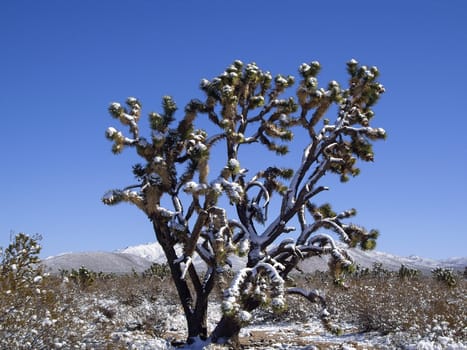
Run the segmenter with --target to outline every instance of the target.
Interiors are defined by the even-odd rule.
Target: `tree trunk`
[[[177,290],[180,302],[183,308],[187,324],[188,332],[187,342],[191,339],[202,335],[207,336],[207,330],[203,331],[203,327],[206,328],[206,321],[202,319],[206,315],[196,313],[193,306],[193,297],[189,287],[186,281],[182,276],[179,265],[175,263],[178,258],[172,243],[169,239],[170,235],[166,232],[167,228],[163,225],[157,224],[160,222],[153,219],[153,225],[156,236],[166,256],[168,265],[171,271],[172,279]]]
[[[239,345],[239,333],[241,329],[240,323],[233,317],[224,315],[219,322],[216,327],[213,331],[211,335],[211,339],[213,343],[223,344],[230,343],[235,347]]]
[[[205,319],[207,318],[202,315],[198,315],[194,314],[190,316],[192,317],[187,317],[188,335],[187,339],[187,343],[189,344],[193,342],[193,339],[198,338],[198,337],[203,340],[207,339],[207,329]]]
[[[191,338],[199,337],[203,340],[208,339],[207,318],[208,304],[207,295],[198,295],[197,297],[196,306],[192,314],[186,317],[188,330],[188,338],[187,342],[189,342]]]
[[[213,343],[217,343],[221,344],[230,343],[235,349],[239,344],[239,333],[242,327],[242,325],[239,320],[235,316],[231,316],[223,315],[223,316],[213,331],[211,335],[211,339]],[[260,303],[257,299],[249,298],[244,302],[243,309],[246,311],[250,312],[259,307]]]
[[[190,344],[194,342],[197,337],[205,341],[208,337],[207,319],[208,303],[208,296],[214,285],[215,272],[211,277],[203,289],[200,283],[199,279],[192,265],[190,266],[188,275],[193,283],[192,286],[194,290],[190,290],[189,285],[182,275],[179,265],[175,263],[178,258],[172,243],[167,238],[171,236],[165,231],[166,227],[155,223],[158,221],[153,221],[154,230],[157,238],[163,249],[169,266],[171,271],[172,279],[174,281],[180,301],[183,307],[188,331],[187,339],[187,343]]]

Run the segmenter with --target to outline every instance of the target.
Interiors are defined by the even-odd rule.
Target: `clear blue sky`
[[[155,240],[150,223],[132,206],[105,207],[99,199],[107,189],[127,186],[132,182],[131,165],[137,161],[131,151],[117,157],[110,152],[111,144],[104,137],[105,128],[116,123],[107,113],[108,104],[132,96],[140,97],[145,112],[159,110],[161,96],[172,94],[181,108],[191,97],[200,97],[199,80],[216,76],[235,59],[257,62],[260,67],[271,72],[296,75],[300,63],[319,59],[323,67],[320,81],[324,86],[330,80],[346,81],[345,62],[353,58],[364,64],[378,66],[387,91],[376,108],[375,125],[387,129],[388,139],[376,146],[376,162],[364,167],[361,175],[344,186],[335,186],[326,194],[337,209],[358,208],[356,223],[381,229],[378,250],[406,256],[412,254],[435,258],[467,255],[467,111],[467,2],[463,0],[388,1],[384,2],[366,1],[196,1],[46,0],[40,1],[4,0],[0,13],[0,87],[1,117],[0,246],[7,245],[11,232],[42,233],[43,257],[69,251],[111,250]]]

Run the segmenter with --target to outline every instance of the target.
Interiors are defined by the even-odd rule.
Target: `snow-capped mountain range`
[[[97,272],[124,274],[134,271],[141,272],[147,269],[154,263],[163,264],[166,260],[160,244],[155,242],[125,248],[112,252],[92,252],[66,253],[44,259],[43,264],[48,271],[52,273],[57,273],[61,270],[66,270],[77,269],[82,266]],[[428,273],[433,269],[437,267],[449,268],[456,270],[463,270],[467,265],[467,257],[459,257],[442,260],[435,260],[416,256],[402,257],[378,251],[364,251],[357,249],[349,249],[349,253],[357,264],[363,268],[372,268],[375,263],[382,264],[382,267],[387,270],[398,270],[402,264],[410,268],[419,270],[424,273]],[[324,258],[316,257],[306,260],[301,263],[301,269],[307,272],[311,272],[316,270],[327,271],[327,260]],[[231,259],[234,269],[238,269],[242,264],[242,259],[234,256]],[[200,261],[199,257],[195,260],[195,264]]]

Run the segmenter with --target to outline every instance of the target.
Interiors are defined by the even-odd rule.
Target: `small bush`
[[[143,270],[142,277],[144,278],[148,278],[155,277],[161,280],[165,280],[168,277],[170,277],[170,270],[167,264],[163,264],[153,263],[149,268],[144,271]]]
[[[453,287],[457,285],[456,277],[455,276],[453,270],[439,267],[432,270],[432,274],[435,279],[445,284],[450,287]]]
[[[417,277],[420,275],[420,271],[418,270],[409,268],[403,264],[402,264],[398,272],[398,275],[400,279],[412,279]]]
[[[26,289],[35,283],[38,279],[42,279],[42,270],[39,265],[39,254],[42,248],[37,242],[42,238],[39,236],[30,236],[23,233],[19,233],[4,251],[0,251],[1,255],[0,284],[2,291],[7,291],[14,292],[18,290]]]
[[[72,269],[71,273],[67,277],[76,284],[82,289],[85,289],[89,287],[95,282],[96,278],[96,273],[88,269],[83,266],[81,266],[78,270]]]
[[[41,248],[39,244],[40,236],[31,236],[21,233],[16,235],[10,244],[1,254],[0,277],[0,349],[28,349],[87,348],[87,344],[98,342],[106,342],[110,335],[110,331],[106,324],[93,320],[95,315],[92,301],[76,297],[75,288],[71,288],[58,276],[50,276],[44,273],[40,263],[39,254]],[[94,326],[90,326],[92,319]],[[93,329],[98,330],[96,334]]]
[[[464,301],[467,283],[458,284],[456,288],[445,288],[444,284],[438,283],[428,276],[419,275],[417,279],[406,279],[402,280],[397,276],[388,277],[384,279],[374,277],[363,279],[351,279],[347,290],[343,291],[330,285],[325,289],[329,308],[339,321],[355,324],[363,331],[377,331],[384,334],[402,332],[414,336],[429,334],[434,326],[433,321],[446,326],[449,330],[449,335],[458,339],[465,339],[467,324],[464,316],[467,312],[467,306]]]

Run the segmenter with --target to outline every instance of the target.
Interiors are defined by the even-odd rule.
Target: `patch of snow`
[[[143,258],[155,263],[165,263],[167,261],[162,248],[159,243],[153,242],[135,246],[130,246],[126,248],[117,251],[121,253],[135,255]]]

